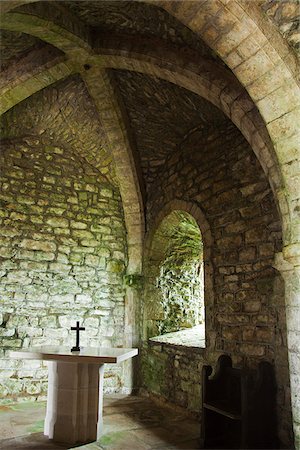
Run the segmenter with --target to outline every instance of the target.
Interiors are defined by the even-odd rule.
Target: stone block
[[[96,248],[99,243],[100,242],[94,239],[82,239],[81,241],[81,245],[85,247],[89,247]]]
[[[6,247],[10,247],[12,243],[12,240],[10,238],[6,237],[0,237],[0,246]]]
[[[269,327],[257,327],[256,332],[257,341],[270,343],[274,341],[274,335],[275,337],[274,329]]]
[[[46,252],[39,251],[19,250],[17,254],[18,259],[22,260],[23,259],[28,259],[32,261],[51,261],[55,259],[55,254],[50,252],[46,253]]]
[[[235,271],[235,267],[233,266],[223,266],[222,268],[222,266],[218,268],[219,273],[224,274],[233,274]]]
[[[71,252],[71,248],[69,246],[63,245],[59,245],[58,247],[58,251],[67,255],[69,255]]]
[[[73,273],[77,276],[78,275],[83,275],[87,278],[86,279],[94,277],[96,272],[94,268],[83,266],[75,266],[74,268],[73,266],[72,273]]]
[[[264,227],[256,227],[252,229],[245,232],[245,240],[246,244],[260,243],[264,239],[266,234],[265,229]]]
[[[57,262],[63,264],[67,264],[69,263],[69,259],[67,255],[63,253],[58,253],[56,258]]]
[[[1,326],[0,331],[0,337],[10,337],[14,336],[16,331],[15,328],[2,328]]]
[[[234,274],[232,275],[225,275],[224,278],[224,282],[226,283],[237,282],[239,280],[239,276]]]
[[[259,247],[258,253],[260,257],[264,257],[262,258],[273,256],[275,251],[273,243],[263,243],[265,244],[260,244]]]
[[[92,303],[93,301],[93,299],[91,295],[83,294],[77,294],[76,297],[76,302],[81,304],[83,305],[87,305]]]
[[[3,338],[2,341],[2,345],[3,347],[12,348],[20,348],[22,345],[22,340],[18,338]]]
[[[68,228],[69,224],[69,221],[66,219],[59,217],[51,217],[46,220],[46,223],[52,227],[57,228],[55,227],[64,228]]]
[[[89,317],[84,320],[84,325],[88,331],[89,328],[94,328],[98,329],[99,327],[99,319],[94,317]]]
[[[28,324],[25,326],[19,326],[18,329],[18,336],[24,338],[27,336],[30,337],[35,337],[42,336],[43,334],[43,332],[41,328],[29,326]]]
[[[76,204],[74,205],[78,204],[78,200],[77,196],[73,195],[75,196],[71,196],[67,197],[67,200],[66,201],[71,204]]]
[[[251,261],[255,260],[256,256],[256,248],[252,246],[249,246],[244,248],[239,251],[239,258],[240,262]]]
[[[258,52],[251,56],[242,64],[235,69],[235,71],[238,77],[241,76],[246,84],[250,84],[254,82],[258,78],[262,76],[267,72],[273,68],[273,64],[267,54],[263,50],[259,50]]]
[[[226,326],[222,328],[222,336],[224,339],[231,340],[239,340],[241,336],[241,332],[239,327],[235,326]]]
[[[43,262],[24,261],[20,263],[20,269],[24,269],[25,271],[32,272],[46,272],[47,268],[47,263]]]
[[[228,292],[227,292],[223,294],[223,300],[228,304],[229,304],[235,300],[235,294]]]
[[[29,239],[25,239],[20,243],[20,247],[24,248],[28,250],[39,250],[45,252],[55,252],[56,250],[56,245],[54,242],[44,241],[38,241]]]
[[[61,264],[63,263],[58,263],[54,262],[49,264],[49,270],[58,273],[69,273],[72,267],[71,265]]]
[[[8,273],[6,278],[8,283],[17,283],[19,282],[23,284],[24,285],[31,284],[31,278],[28,272],[23,270],[13,270]]]
[[[124,261],[126,257],[125,256],[124,252],[118,251],[113,251],[112,256],[113,259],[120,260]]]
[[[109,260],[106,268],[108,272],[110,272],[118,274],[123,273],[125,269],[124,263],[123,261],[115,260]]]
[[[91,230],[96,232],[99,233],[103,233],[109,235],[113,232],[112,231],[110,227],[101,223],[97,224],[93,223],[91,227]]]
[[[255,326],[247,326],[242,329],[242,337],[243,341],[255,341]]]
[[[103,246],[99,247],[99,245],[96,250],[96,254],[100,256],[105,258],[109,258],[110,256],[110,251],[109,247],[101,247]]]
[[[47,209],[47,213],[52,214],[58,216],[60,216],[64,214],[66,210],[66,208],[62,207],[58,208],[60,207],[51,207]]]
[[[225,250],[232,247],[238,247],[241,245],[242,241],[242,239],[240,235],[234,235],[232,236],[227,236],[217,240],[216,242],[219,247],[224,249]]]
[[[65,339],[68,335],[68,330],[61,328],[52,328],[54,329],[49,328],[45,328],[44,331],[44,337],[49,339],[52,340],[52,338],[57,339]]]
[[[106,198],[112,198],[113,196],[113,191],[111,189],[105,188],[101,188],[100,193],[100,195]]]
[[[64,295],[54,295],[50,296],[49,300],[51,304],[53,304],[57,303],[58,305],[61,304],[70,304],[74,303],[75,297],[73,294],[66,294]]]
[[[40,382],[40,381],[36,382],[32,382],[26,386],[26,392],[29,394],[37,394],[42,392],[42,386]]]
[[[265,355],[265,347],[261,345],[257,344],[246,344],[246,343],[240,345],[240,351],[244,354],[248,356],[254,356],[261,357]]]
[[[52,185],[56,183],[56,181],[55,177],[51,176],[43,176],[43,180],[42,178],[43,182],[44,182],[48,183]]]
[[[87,230],[78,230],[74,229],[72,232],[72,235],[74,238],[92,240],[94,239],[94,235],[89,231]]]
[[[39,326],[42,328],[55,328],[57,325],[58,324],[56,315],[47,315],[45,316],[40,318],[39,321]]]
[[[292,95],[293,89],[293,81],[290,83],[285,83],[278,89],[271,93],[267,93],[269,94],[257,103],[259,109],[263,115],[267,115],[270,122],[282,116],[288,112],[293,110],[299,107],[299,99],[297,95]]]
[[[70,257],[69,255],[69,260],[71,264],[79,264],[83,262],[84,258],[84,256],[80,253],[71,252]]]
[[[259,312],[261,308],[261,302],[259,301],[254,301],[256,300],[251,301],[247,301],[247,298],[243,303],[243,308],[244,312],[251,313]]]
[[[20,222],[26,221],[27,217],[27,215],[25,214],[20,213],[16,212],[12,212],[10,216],[10,219],[14,221],[22,221]]]
[[[57,227],[53,229],[55,230],[54,231],[55,235],[59,235],[68,236],[71,234],[70,230],[68,228],[64,228]]]
[[[12,256],[12,249],[10,248],[4,247],[0,247],[0,257],[5,258],[11,258]]]
[[[85,264],[88,266],[95,267],[99,267],[100,265],[100,257],[98,256],[90,255],[86,255],[85,258]]]

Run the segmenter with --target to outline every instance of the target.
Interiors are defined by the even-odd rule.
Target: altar
[[[13,351],[9,352],[11,357],[17,359],[27,359],[44,360],[48,362],[48,385],[47,408],[44,429],[44,434],[54,441],[71,444],[92,442],[98,439],[102,433],[103,419],[103,383],[105,363],[116,364],[138,355],[138,349],[132,348],[95,348],[87,347],[75,352],[66,347],[43,346]]]

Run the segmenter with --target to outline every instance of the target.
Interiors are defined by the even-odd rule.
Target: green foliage
[[[133,288],[140,289],[142,288],[143,284],[143,276],[139,274],[128,274],[124,276],[124,281],[125,285]]]
[[[170,227],[169,231],[166,234],[169,240],[169,243],[167,247],[165,259],[163,265],[174,269],[178,269],[182,270],[182,266],[190,267],[191,264],[198,263],[203,259],[203,244],[199,228],[195,220],[190,216],[182,212],[175,212],[178,219],[178,223]]]

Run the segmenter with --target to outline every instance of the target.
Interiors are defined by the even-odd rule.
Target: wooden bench
[[[219,357],[214,376],[211,377],[212,371],[212,366],[203,366],[202,379],[202,415],[201,438],[201,448],[233,448],[274,449],[278,447],[276,420],[276,386],[273,366],[267,362],[261,362],[256,370],[252,370],[233,368],[230,356],[224,355]]]

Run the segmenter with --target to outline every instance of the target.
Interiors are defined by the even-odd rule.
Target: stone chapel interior
[[[80,337],[82,346],[139,348],[139,356],[120,365],[106,366],[103,392],[147,396],[193,414],[204,428],[205,366],[211,366],[215,372],[220,355],[241,373],[257,374],[262,363],[272,371],[272,401],[277,448],[300,448],[300,286],[299,41],[299,0],[234,0],[56,1],[11,0],[1,2],[0,159],[0,404],[5,405],[44,400],[47,392],[47,366],[43,362],[10,359],[9,351],[42,345],[74,346],[76,320],[85,328]]]

